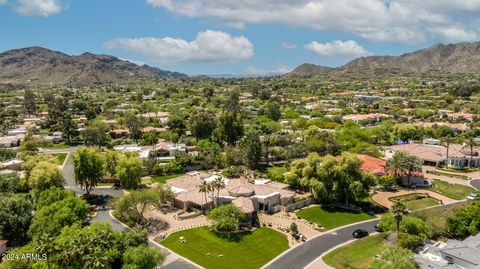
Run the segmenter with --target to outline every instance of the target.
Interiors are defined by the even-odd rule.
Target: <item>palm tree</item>
[[[406,152],[398,151],[400,152],[395,152],[391,159],[388,160],[386,164],[386,170],[391,173],[395,180],[395,185],[398,185],[398,182],[400,178],[408,172],[408,168],[406,165],[409,156]]]
[[[446,151],[447,149],[446,154],[447,162],[446,166],[448,166],[449,154],[449,150],[450,144],[454,142],[454,138],[452,136],[448,135],[444,137],[442,138],[444,139],[442,139],[445,144],[446,142]]]
[[[211,197],[213,202],[215,203],[215,187],[214,182],[207,182],[207,190],[209,194],[211,191]],[[215,207],[215,204],[214,205]]]
[[[209,186],[208,182],[207,182],[204,180],[202,180],[201,184],[196,187],[198,187],[200,192],[204,193],[205,201],[206,204],[207,202],[207,194],[209,191]]]
[[[475,135],[471,130],[468,134],[467,132],[467,139],[466,143],[470,148],[470,158],[469,167],[471,167],[473,160],[473,149],[477,144],[476,140],[475,139]]]
[[[216,198],[215,201],[215,206],[219,205],[217,200],[219,197],[220,188],[221,189],[222,189],[226,187],[226,185],[222,177],[218,176],[220,177],[215,178],[215,179],[212,183],[217,192]]]
[[[409,155],[406,161],[405,165],[407,169],[407,185],[411,184],[410,183],[410,178],[413,172],[421,172],[422,170],[422,166],[420,162],[415,156]]]
[[[408,213],[408,212],[405,205],[403,203],[396,201],[398,202],[394,202],[393,207],[392,205],[391,211],[393,215],[396,222],[396,228],[397,236],[398,238],[398,233],[400,229],[400,224],[402,220],[404,215]]]

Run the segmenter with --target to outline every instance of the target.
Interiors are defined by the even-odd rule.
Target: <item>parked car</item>
[[[363,229],[359,229],[355,230],[352,234],[352,236],[355,238],[361,238],[369,235],[368,231],[367,231]]]
[[[468,197],[467,195],[467,200],[471,200],[472,201],[477,199],[477,193],[471,193]]]

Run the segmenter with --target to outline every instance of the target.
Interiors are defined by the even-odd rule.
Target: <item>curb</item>
[[[347,245],[359,239],[353,239],[351,240],[350,240],[341,244],[335,246],[331,248],[326,251],[325,252],[310,263],[303,268],[307,268],[318,260],[321,259],[328,254],[333,251],[337,249]],[[369,236],[373,236],[379,234],[381,234],[377,232],[375,232],[368,235]]]
[[[205,268],[184,257],[173,251],[161,245],[153,240],[149,238],[148,237],[148,241],[152,244],[161,249],[166,250],[178,256],[179,258],[184,260],[199,268],[205,269]],[[128,230],[131,230],[131,228],[125,224],[114,217],[112,213],[113,211],[114,210],[109,210],[108,213],[111,218],[118,223]]]
[[[341,226],[317,235],[313,237],[312,237],[306,241],[307,242],[314,239],[327,234],[332,233],[338,230],[365,223],[379,221],[379,218],[375,217],[375,218],[369,220],[358,222],[352,223],[347,225]],[[298,247],[303,245],[305,242],[301,242],[303,243],[298,244],[295,246],[286,250],[277,256],[266,264],[259,269],[263,269],[267,267],[277,260],[284,256]]]
[[[183,256],[182,256],[168,248],[164,246],[149,238],[150,239],[148,239],[150,243],[158,247],[158,248],[166,250],[176,255],[182,259],[183,259],[189,263],[199,268],[204,269],[206,269],[205,268],[188,259]]]

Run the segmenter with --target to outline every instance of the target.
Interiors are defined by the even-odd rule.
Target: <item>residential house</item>
[[[402,151],[407,153],[416,157],[421,161],[423,165],[438,166],[446,165],[451,168],[455,168],[459,169],[467,167],[480,167],[480,150],[478,147],[474,147],[472,153],[468,146],[456,144],[450,144],[448,158],[447,157],[447,147],[438,145],[416,144],[403,144],[401,145],[397,145],[385,147],[385,155],[387,158],[391,158],[395,152]]]
[[[175,206],[182,208],[195,208],[203,210],[209,208],[214,201],[210,194],[201,192],[199,187],[203,181],[210,182],[219,178],[223,180],[226,187],[220,190],[218,200],[219,204],[229,203],[233,203],[241,208],[244,213],[249,215],[258,210],[269,212],[274,212],[279,211],[281,207],[293,203],[298,194],[288,189],[288,185],[277,182],[273,182],[267,179],[256,179],[236,178],[230,179],[215,174],[211,174],[194,171],[183,176],[168,180],[167,183],[172,189],[175,195],[174,202]]]
[[[465,120],[470,122],[474,121],[473,120],[476,116],[475,114],[467,113],[450,113],[448,114],[447,115],[448,119],[455,120]]]
[[[434,244],[428,244],[417,254],[414,257],[420,269],[476,269],[480,268],[480,234],[469,237],[462,241],[450,239],[445,242],[438,242]]]
[[[357,123],[359,122],[366,121],[374,121],[378,122],[386,118],[392,117],[390,115],[378,113],[371,113],[369,114],[358,114],[346,115],[342,117],[343,122],[344,121],[351,120]]]
[[[3,136],[1,137],[0,138],[0,146],[2,146],[6,148],[16,147],[19,146],[20,139],[16,136]]]

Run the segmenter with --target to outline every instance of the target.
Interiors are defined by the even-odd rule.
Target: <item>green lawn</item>
[[[433,171],[427,171],[428,173],[441,176],[451,177],[460,179],[465,180],[469,180],[470,178],[468,176],[455,174],[443,172],[437,171]]]
[[[56,158],[57,156],[58,163],[59,165],[63,165],[64,162],[68,154],[69,153],[58,153],[60,154],[55,154]]]
[[[167,175],[159,176],[152,176],[152,180],[155,182],[162,183],[166,183],[167,180],[178,177],[185,175],[185,173],[180,173],[176,174]]]
[[[430,190],[438,193],[453,199],[460,200],[464,199],[473,192],[477,191],[473,188],[468,186],[460,185],[456,185],[450,184],[446,182],[438,180],[433,180],[431,189]]]
[[[283,166],[274,166],[272,167],[268,167],[266,170],[267,177],[272,180],[277,181],[283,181],[284,176],[282,175],[289,170]]]
[[[302,209],[296,213],[298,217],[300,217],[309,221],[317,224],[327,229],[331,229],[353,223],[371,219],[374,218],[373,216],[362,212],[358,212],[344,209],[336,207],[324,206],[317,206],[313,207]]]
[[[386,248],[388,243],[385,239],[385,234],[379,234],[377,235],[369,236],[355,241],[347,245],[334,250],[323,257],[325,263],[337,269],[360,269],[371,268],[374,256],[378,254]]]
[[[236,269],[259,268],[284,251],[288,249],[288,242],[286,236],[272,229],[266,228],[259,228],[251,233],[247,233],[240,235],[238,240],[232,241],[219,237],[207,227],[201,227],[174,233],[159,243],[179,254],[208,269],[222,268]],[[187,240],[187,243],[181,243],[178,238],[182,236]],[[218,256],[223,254],[223,258]]]
[[[422,199],[418,199],[416,198],[422,195],[418,194],[413,193],[415,194],[409,194],[390,198],[391,201],[399,201],[403,203],[407,208],[408,209],[413,211],[416,210],[428,207],[434,206],[439,204],[439,201],[433,198],[429,197],[421,198]]]

